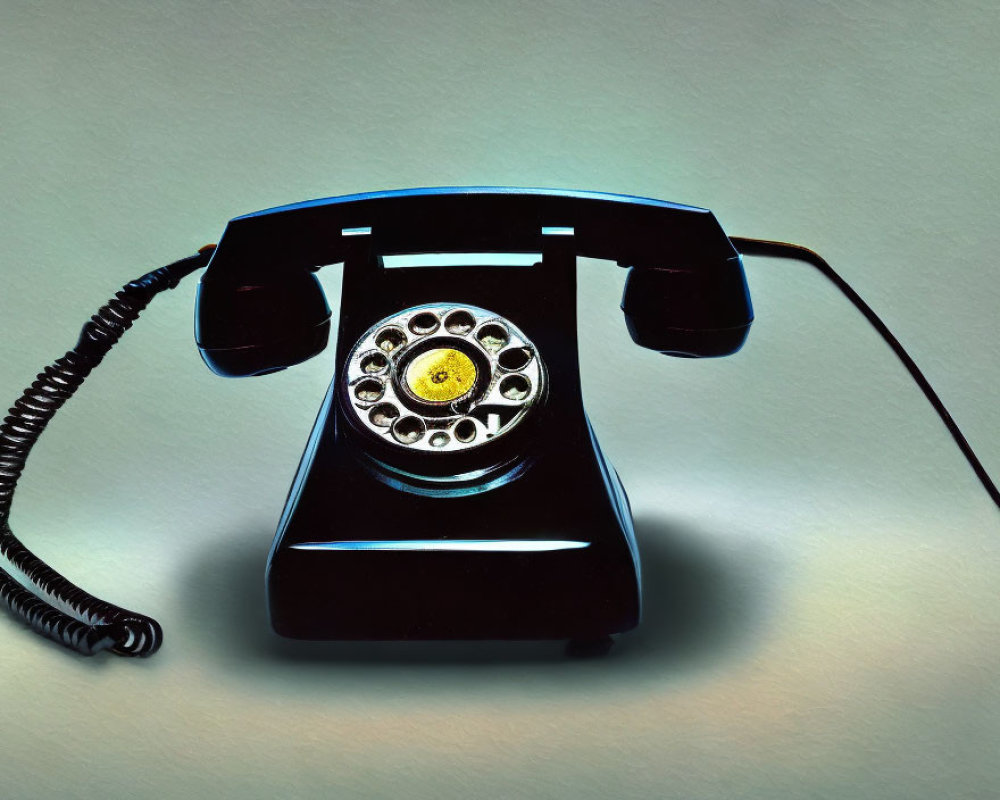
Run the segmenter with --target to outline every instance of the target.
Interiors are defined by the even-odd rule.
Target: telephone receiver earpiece
[[[697,358],[726,356],[738,351],[745,341],[754,316],[741,262],[736,257],[712,264],[704,264],[691,268],[681,266],[668,268],[630,268],[623,294],[621,306],[630,335],[636,344],[672,356]]]
[[[217,374],[227,377],[244,377],[267,374],[310,359],[325,348],[329,336],[331,312],[317,276],[308,270],[297,268],[269,274],[247,275],[240,273],[205,277],[198,286],[195,337],[204,361]]]

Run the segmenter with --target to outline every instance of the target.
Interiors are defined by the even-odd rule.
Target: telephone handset
[[[612,260],[629,270],[621,306],[631,338],[641,346],[678,357],[712,357],[732,354],[742,346],[753,318],[740,252],[806,260],[824,271],[873,322],[916,378],[998,505],[1000,495],[922,375],[867,305],[816,254],[793,245],[728,237],[708,210],[642,198],[600,193],[476,187],[379,192],[306,202],[239,217],[230,222],[219,244],[130,283],[85,326],[78,345],[39,376],[0,427],[0,551],[28,578],[34,593],[0,570],[0,598],[36,630],[86,654],[108,649],[123,655],[149,655],[163,637],[154,620],[97,600],[67,581],[22,546],[7,526],[12,493],[31,447],[53,414],[156,294],[207,263],[196,298],[196,338],[202,357],[215,373],[232,377],[262,375],[305,361],[326,347],[331,315],[315,273],[324,264],[343,263],[343,286],[334,374],[288,496],[266,567],[271,625],[283,636],[312,639],[553,638],[607,648],[611,636],[638,625],[640,609],[639,563],[628,500],[616,473],[600,450],[582,405],[576,339],[576,257]],[[432,254],[432,266],[387,267],[386,259],[405,254]],[[538,254],[531,265],[505,266],[502,254]]]

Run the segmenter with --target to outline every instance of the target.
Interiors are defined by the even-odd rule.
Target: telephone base
[[[273,560],[268,582],[272,625],[277,633],[291,638],[352,640],[535,639],[572,639],[579,654],[598,643],[607,651],[611,642],[609,634],[630,629],[638,623],[637,583],[632,569],[618,570],[596,544],[594,554],[583,549],[545,552],[443,552],[414,549],[386,551],[358,550],[286,550]]]
[[[609,636],[636,627],[640,616],[638,559],[629,504],[617,476],[601,452],[585,415],[557,446],[526,456],[499,476],[485,477],[480,485],[443,496],[425,495],[399,480],[399,474],[377,468],[367,456],[342,437],[331,417],[337,413],[330,394],[322,409],[293,487],[268,561],[267,588],[271,622],[275,632],[291,638],[321,640],[546,639],[607,643]]]

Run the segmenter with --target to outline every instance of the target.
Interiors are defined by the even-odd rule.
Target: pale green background
[[[158,302],[54,423],[32,458],[12,519],[27,544],[96,593],[158,616],[168,638],[154,660],[78,659],[0,618],[0,771],[3,797],[367,797],[990,798],[1000,791],[1000,526],[996,511],[912,382],[847,303],[804,265],[747,260],[758,320],[738,357],[712,362],[671,360],[631,347],[617,308],[623,272],[595,262],[583,265],[581,308],[584,384],[595,428],[632,494],[644,553],[648,619],[603,662],[564,662],[556,646],[350,645],[288,646],[268,634],[262,610],[262,565],[286,490],[331,370],[331,350],[304,366],[266,379],[224,382],[204,369],[191,342],[192,280]],[[632,193],[711,207],[730,234],[784,238],[815,247],[849,278],[910,348],[995,476],[1000,472],[997,254],[1000,250],[1000,8],[993,2],[731,2],[692,3],[2,3],[2,266],[0,388],[9,403],[40,367],[72,345],[79,326],[123,281],[217,239],[229,217],[275,204],[358,191],[426,185],[521,184]],[[338,275],[323,278],[335,306]]]

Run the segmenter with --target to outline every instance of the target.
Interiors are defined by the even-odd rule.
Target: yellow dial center
[[[438,348],[419,355],[412,360],[405,372],[405,381],[408,388],[417,398],[430,402],[449,402],[462,396],[472,389],[477,376],[477,369],[472,359],[459,350],[451,348]]]

